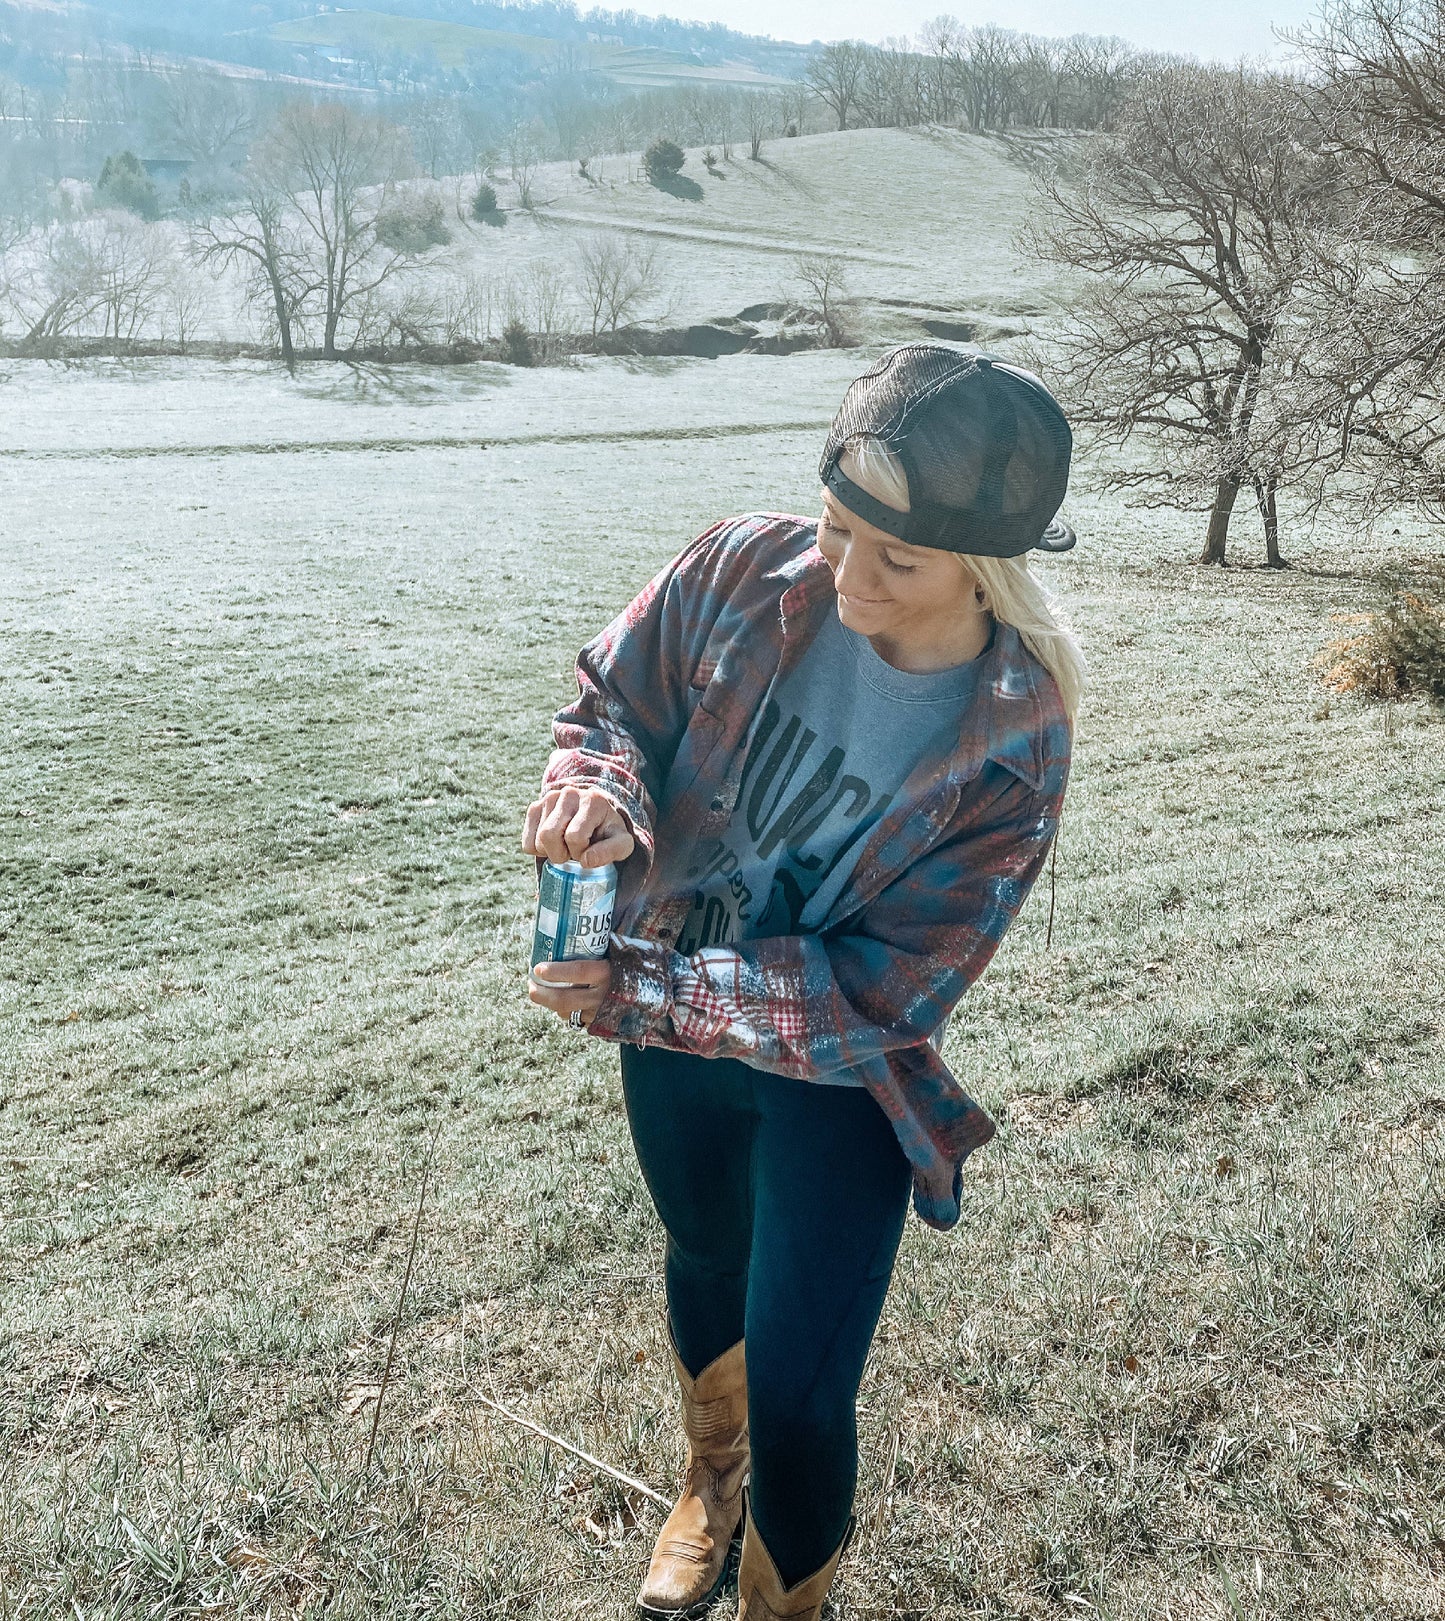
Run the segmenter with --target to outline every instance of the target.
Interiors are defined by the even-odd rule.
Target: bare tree
[[[498,289],[494,279],[475,270],[454,273],[442,289],[441,327],[444,340],[450,344],[484,342],[491,337],[498,300]]]
[[[21,275],[6,278],[6,292],[12,309],[21,317],[26,344],[35,345],[69,335],[99,336],[123,345],[133,343],[151,330],[169,289],[176,255],[165,233],[122,211],[107,211],[50,231],[42,242],[35,244]]]
[[[723,86],[718,89],[720,130],[720,140],[724,162],[731,162],[733,157],[733,142],[741,121],[740,96],[732,87]]]
[[[393,348],[403,350],[428,346],[442,340],[448,328],[452,308],[447,289],[435,283],[408,278],[391,281],[368,311],[361,329],[360,343],[375,342],[383,353]]]
[[[1078,34],[1066,40],[1065,68],[1071,93],[1072,113],[1069,121],[1079,127],[1113,131],[1120,108],[1127,98],[1138,68],[1138,53],[1122,39]]]
[[[814,311],[823,323],[828,342],[831,347],[845,346],[849,342],[850,334],[842,307],[847,295],[846,263],[840,255],[821,253],[804,253],[794,260],[795,279],[812,298]]]
[[[284,178],[302,222],[296,238],[309,263],[308,282],[317,289],[323,358],[338,358],[338,336],[344,322],[365,308],[378,287],[412,261],[413,249],[388,245],[377,232],[378,223],[385,217],[396,181],[405,173],[408,157],[401,133],[385,120],[340,104],[313,105],[297,102],[284,107],[262,144],[260,160],[265,168]]]
[[[1093,275],[1071,302],[1057,389],[1075,420],[1096,424],[1121,444],[1136,429],[1150,430],[1171,447],[1166,461],[1146,472],[1120,471],[1109,482],[1151,492],[1160,505],[1208,491],[1211,507],[1201,563],[1224,563],[1229,522],[1240,490],[1253,488],[1264,520],[1270,563],[1279,564],[1275,494],[1281,483],[1319,470],[1323,455],[1318,403],[1295,385],[1298,340],[1310,323],[1304,296],[1316,266],[1331,253],[1335,166],[1303,142],[1298,104],[1288,83],[1260,72],[1191,66],[1163,70],[1143,82],[1122,117],[1120,133],[1100,144],[1080,186],[1045,178],[1039,220],[1022,234],[1025,245],[1046,260]]]
[[[924,120],[927,72],[924,58],[911,50],[906,36],[885,40],[881,46],[866,48],[856,94],[856,102],[863,121],[875,127],[916,125]]]
[[[779,121],[778,134],[785,136],[802,134],[805,130],[811,101],[810,88],[805,82],[799,81],[782,87],[775,92]]]
[[[1438,269],[1445,246],[1445,9],[1439,0],[1332,0],[1315,23],[1291,38],[1314,72],[1299,91],[1322,141],[1342,163],[1354,206],[1347,244],[1321,272],[1321,317],[1310,330],[1309,369],[1317,387],[1333,393],[1342,456],[1365,478],[1351,486],[1374,512],[1405,501],[1420,502],[1445,518],[1445,291]]]
[[[381,89],[385,68],[385,50],[379,39],[363,31],[349,32],[340,40],[340,47],[346,58],[355,66],[359,80],[369,78],[374,89]]]
[[[518,323],[531,335],[536,358],[544,364],[556,360],[563,350],[566,327],[565,318],[567,295],[566,277],[559,266],[539,261],[532,264],[522,277],[509,283],[503,290],[503,324]]]
[[[532,189],[540,159],[540,148],[535,129],[519,121],[512,125],[507,135],[507,157],[511,180],[517,188],[519,206],[529,212],[535,207]]]
[[[839,131],[847,129],[849,114],[857,98],[868,55],[868,47],[852,40],[826,45],[809,63],[805,80],[813,91],[834,113]]]
[[[437,180],[447,173],[458,158],[465,143],[455,100],[445,97],[428,97],[409,104],[403,114],[405,127],[411,139],[414,154],[421,169],[431,180]]]
[[[601,80],[591,52],[572,42],[562,42],[541,69],[540,101],[546,119],[555,134],[556,148],[571,160],[579,155],[598,103]]]
[[[183,154],[201,164],[211,163],[239,150],[253,130],[253,111],[232,80],[219,74],[190,69],[161,75],[154,119],[160,134],[172,142]]]
[[[766,92],[753,91],[744,93],[741,99],[742,120],[749,140],[749,159],[755,162],[761,161],[764,143],[778,125],[778,107],[776,98]]]
[[[715,88],[704,82],[692,81],[678,88],[676,96],[679,111],[685,123],[691,144],[704,147],[710,146],[719,138],[720,124],[720,107]]]
[[[596,233],[580,239],[575,254],[578,290],[590,323],[590,335],[594,348],[600,333],[615,334],[619,326],[635,321],[659,290],[660,281],[656,260],[656,248],[617,233]]]
[[[1068,45],[1062,41],[1025,35],[1021,41],[1018,79],[1019,87],[1017,102],[1023,123],[1037,127],[1059,128],[1063,120],[1069,60]]]
[[[308,299],[320,289],[305,244],[300,238],[301,222],[281,173],[264,152],[248,168],[243,179],[240,202],[228,212],[197,224],[192,235],[192,251],[200,262],[220,268],[246,270],[248,299],[266,309],[274,326],[283,362],[289,370],[295,370],[295,330]]]
[[[1024,36],[989,24],[971,31],[968,44],[966,95],[972,127],[979,129],[999,129],[1012,123],[1019,96],[1019,71],[1025,52]]]
[[[92,232],[75,223],[56,228],[26,243],[20,252],[7,257],[2,289],[7,304],[20,323],[23,344],[34,347],[76,331],[89,324],[101,307],[103,290],[93,248]]]
[[[641,131],[632,102],[619,100],[608,105],[602,115],[599,130],[607,149],[620,153],[630,153],[640,144]]]
[[[177,253],[169,265],[163,296],[167,335],[172,335],[181,353],[185,354],[196,337],[210,307],[209,288],[192,261]]]
[[[129,345],[146,335],[164,304],[171,285],[175,255],[169,241],[162,231],[123,211],[111,211],[83,222],[81,229],[88,235],[92,270],[98,293],[96,312],[101,318],[101,336]]]

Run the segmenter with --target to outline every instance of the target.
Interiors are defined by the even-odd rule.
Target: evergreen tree
[[[129,149],[106,158],[97,185],[97,198],[105,206],[126,210],[146,220],[155,220],[161,211],[154,184],[138,158]]]

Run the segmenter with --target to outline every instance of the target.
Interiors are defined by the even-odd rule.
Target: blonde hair
[[[1056,598],[1032,573],[1026,555],[1003,557],[953,553],[980,593],[983,605],[997,620],[1014,626],[1026,646],[1056,682],[1071,726],[1075,720],[1087,680],[1087,664],[1077,637],[1063,619]],[[903,464],[881,439],[861,434],[848,439],[843,452],[852,465],[844,470],[875,498],[900,511],[910,510],[907,480]]]

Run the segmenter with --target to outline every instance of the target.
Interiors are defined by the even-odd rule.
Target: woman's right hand
[[[526,809],[522,845],[524,852],[557,863],[578,860],[590,868],[623,861],[633,852],[634,840],[627,817],[607,794],[595,789],[562,787],[547,790]]]

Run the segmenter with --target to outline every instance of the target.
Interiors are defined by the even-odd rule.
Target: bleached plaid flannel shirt
[[[688,544],[577,657],[578,698],[557,713],[542,789],[567,785],[602,789],[630,821],[636,849],[620,868],[609,993],[588,1028],[595,1037],[737,1059],[761,1069],[806,1079],[852,1068],[885,1111],[913,1168],[915,1211],[934,1228],[949,1229],[959,1220],[962,1162],[997,1129],[958,1084],[933,1043],[956,1003],[987,965],[1045,863],[1061,811],[1070,761],[1071,731],[1056,685],[1011,626],[999,622],[977,692],[952,751],[921,760],[860,853],[851,880],[814,933],[711,946],[685,957],[673,948],[694,894],[683,870],[696,840],[722,836],[738,791],[748,729],[775,674],[791,668],[836,600],[831,570],[817,547],[815,522],[787,515],[759,514],[722,521]]]

